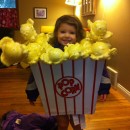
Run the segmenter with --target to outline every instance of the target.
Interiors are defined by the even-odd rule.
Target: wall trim
[[[117,87],[116,88],[126,99],[130,101],[130,91],[128,91],[125,87],[124,88],[121,84],[117,83]]]

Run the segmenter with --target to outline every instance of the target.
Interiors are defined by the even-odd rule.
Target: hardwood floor
[[[21,113],[23,113],[25,114],[34,112],[39,113],[44,113],[44,110],[41,103],[40,99],[39,97],[35,105],[35,106],[30,105],[26,97],[25,90],[26,84],[30,71],[25,69],[17,68],[14,66],[12,66],[12,67],[4,69],[0,69],[0,116],[4,113],[10,110],[15,110]],[[91,115],[86,115],[86,120],[87,128],[84,130],[130,130],[130,102],[129,102],[117,91],[112,89],[111,88],[110,93],[107,98],[107,101],[103,102],[98,101],[95,114]],[[69,126],[69,130],[72,130],[71,126],[70,128]]]
[[[103,102],[97,102],[96,111],[94,115],[86,115],[86,122],[88,126],[89,127],[85,130],[130,130],[130,102],[125,99],[118,91],[111,89],[110,93],[107,98],[107,101]]]
[[[30,105],[26,96],[25,91],[26,85],[30,72],[29,68],[28,70],[17,68],[14,66],[12,66],[12,67],[4,69],[0,69],[0,102],[0,116],[7,111],[11,110],[15,110],[21,113],[27,114],[28,113],[34,112],[43,113],[44,111],[40,101],[40,99],[38,99],[35,106]]]

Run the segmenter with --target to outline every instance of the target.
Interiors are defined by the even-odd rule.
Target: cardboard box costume
[[[89,31],[85,39],[79,43],[74,44],[70,45],[70,44],[65,48],[65,52],[59,51],[48,43],[49,38],[51,38],[51,35],[47,35],[43,33],[37,34],[35,28],[33,27],[34,21],[29,18],[26,23],[21,25],[20,31],[27,44],[21,44],[8,37],[3,38],[0,42],[0,47],[2,50],[1,58],[1,62],[7,66],[17,63],[24,63],[31,66],[32,71],[41,97],[42,102],[46,112],[50,115],[78,114],[93,113],[95,110],[99,86],[100,85],[104,62],[102,59],[106,60],[111,58],[111,55],[115,55],[117,48],[111,48],[110,44],[108,43],[108,39],[114,34],[107,30],[106,22],[101,20],[95,21],[93,24],[89,19],[88,22]],[[68,60],[71,59],[76,59],[80,57],[86,57],[88,56],[91,58],[74,60]],[[61,64],[53,65],[53,63],[62,63],[60,62],[65,61]],[[77,50],[76,57],[73,54]],[[47,53],[49,52],[56,52],[54,53]]]
[[[104,62],[103,60],[96,61],[89,58],[85,59],[71,60],[66,61],[61,64],[53,65],[49,65],[42,62],[38,62],[37,64],[31,65],[31,68],[38,88],[44,108],[46,113],[50,115],[55,115],[76,114],[83,114],[87,113],[92,114],[95,110],[98,93],[99,85],[100,85]]]

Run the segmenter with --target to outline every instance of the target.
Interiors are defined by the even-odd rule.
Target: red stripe
[[[66,98],[64,97],[65,110],[66,116],[67,114],[67,109]],[[61,69],[62,79],[64,77],[63,64],[61,64]]]
[[[79,123],[81,123],[81,119],[80,115],[78,115]]]
[[[57,101],[56,92],[55,84],[54,80],[54,76],[53,72],[52,65],[50,65],[50,69],[51,73],[53,86],[55,99],[56,105],[57,115],[59,115],[58,105]]]
[[[61,65],[61,71],[62,79],[64,76],[63,65],[62,63]]]
[[[75,68],[74,67],[74,60],[72,60],[72,76],[73,78],[75,74],[74,73]]]
[[[85,65],[85,61],[87,60],[83,59],[83,80],[82,93],[82,114],[84,114],[84,96],[85,94],[84,95],[85,82],[85,68],[86,70]]]
[[[74,71],[75,72],[74,60],[72,60],[72,75],[73,79],[75,75]],[[74,114],[76,114],[76,100],[74,96],[73,100],[74,104]]]
[[[66,98],[64,98],[65,110],[66,116],[67,114],[67,109]]]
[[[95,61],[94,73],[94,77],[93,86],[92,95],[91,108],[91,115],[93,112],[94,99],[95,88],[96,78],[97,66],[97,61]]]
[[[74,114],[76,114],[76,101],[75,97],[73,98],[74,102]]]
[[[42,71],[40,63],[38,61],[38,66],[39,68],[42,81],[43,87],[45,94],[46,101],[49,115],[51,115],[50,110],[48,99],[46,89],[44,80]]]

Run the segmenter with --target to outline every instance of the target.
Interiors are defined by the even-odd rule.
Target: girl
[[[68,15],[64,15],[57,19],[55,26],[54,32],[54,36],[50,41],[50,42],[54,47],[61,48],[63,50],[65,45],[66,46],[68,43],[72,43],[75,44],[76,42],[80,42],[81,39],[85,38],[85,32],[82,25],[80,21],[77,17]],[[58,130],[66,130],[68,129],[69,121],[72,126],[74,130],[81,130],[80,124],[76,125],[74,124],[73,117],[72,115],[68,116],[69,115],[58,115],[57,118],[58,126]]]
[[[57,19],[55,26],[55,29],[54,30],[52,39],[50,39],[50,43],[55,47],[63,49],[65,45],[67,45],[69,43],[73,43],[73,44],[80,41],[81,39],[85,38],[85,30],[84,30],[82,25],[80,21],[77,17],[68,15],[64,15]]]
[[[68,43],[72,43],[75,44],[76,42],[80,42],[81,39],[85,38],[85,32],[82,25],[80,21],[77,17],[68,15],[64,15],[60,17],[59,17],[56,22],[55,27],[53,34],[53,38],[50,39],[49,43],[53,45],[55,48],[59,48],[63,50],[65,45],[66,46]],[[75,120],[74,122],[73,120],[75,116],[71,115],[60,115],[55,118],[57,118],[58,126],[58,130],[67,130],[68,128],[69,123],[71,124],[74,130],[81,130],[80,124],[75,124]],[[30,100],[30,103],[34,105],[34,101],[36,101],[37,96],[38,98],[39,93],[34,80],[33,77],[34,76],[31,76],[27,86],[26,92],[29,100]],[[104,96],[104,100],[107,93],[105,93],[101,90],[106,89],[109,93],[110,83],[103,85],[104,83],[103,79],[100,85],[99,94],[99,95]],[[106,71],[106,67],[104,67],[103,76],[105,76],[104,74]]]
[[[77,17],[68,15],[64,15],[60,17],[59,17],[56,22],[55,24],[55,28],[53,33],[53,37],[54,38],[50,39],[49,43],[56,48],[59,48],[63,50],[65,45],[66,46],[69,43],[75,44],[76,42],[80,42],[81,39],[85,38],[85,32],[82,25],[80,21]],[[69,115],[59,115],[55,118],[57,118],[58,128],[58,130],[68,130],[69,123],[69,121],[72,126],[74,130],[81,130],[80,124],[76,124],[76,126],[74,120],[73,122],[73,117],[75,116]],[[36,86],[34,81],[33,83],[33,78],[30,77],[29,83],[28,85],[28,89],[26,89],[26,92],[31,103],[32,105],[33,103],[33,102],[38,95],[36,93],[36,97],[34,97],[34,91],[32,91],[32,96],[30,90],[32,90],[31,86],[32,88],[33,86],[33,90],[34,88],[36,92],[38,92]]]

